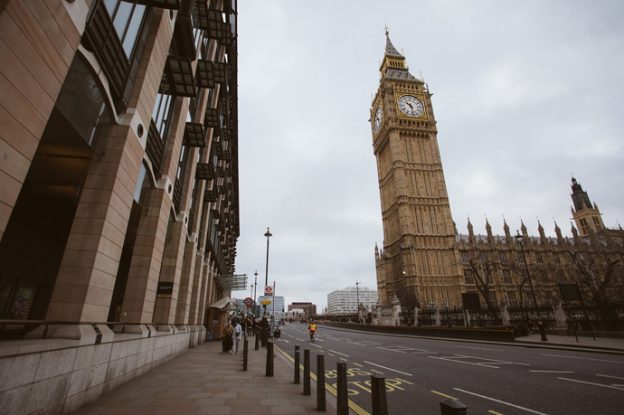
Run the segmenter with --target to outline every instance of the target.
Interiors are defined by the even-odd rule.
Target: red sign
[[[244,299],[243,302],[247,308],[251,308],[252,307],[254,302],[252,298],[250,297],[248,297]]]
[[[273,287],[269,285],[266,285],[264,289],[265,296],[271,296],[273,292]]]

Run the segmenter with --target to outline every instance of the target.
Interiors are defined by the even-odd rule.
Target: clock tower
[[[461,304],[461,293],[463,289],[463,276],[455,243],[455,227],[452,219],[437,139],[437,129],[431,102],[431,94],[423,81],[410,74],[403,56],[395,49],[386,31],[386,42],[385,55],[380,67],[380,83],[371,108],[371,122],[374,152],[377,164],[382,213],[384,241],[382,250],[375,248],[378,291],[380,303],[388,307],[396,295],[404,309],[422,308],[429,305],[450,306]]]

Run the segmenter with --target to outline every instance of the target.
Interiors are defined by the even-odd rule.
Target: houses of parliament
[[[572,225],[572,238],[564,237],[558,225],[554,223],[555,237],[547,237],[540,223],[537,236],[531,236],[523,222],[519,233],[513,235],[505,221],[503,235],[494,235],[490,224],[486,221],[485,235],[477,235],[468,220],[468,235],[459,234],[452,217],[437,139],[437,128],[428,85],[409,73],[404,56],[395,49],[387,32],[385,54],[380,67],[380,83],[370,110],[374,154],[376,158],[380,193],[384,240],[382,248],[375,247],[377,282],[381,306],[389,306],[396,297],[404,308],[462,307],[462,293],[478,293],[482,307],[494,310],[504,304],[513,307],[537,307],[552,306],[562,301],[558,284],[576,284],[586,301],[593,304],[618,302],[623,298],[624,229],[607,229],[603,223],[600,210],[574,177],[571,184],[573,206],[572,213],[576,226]]]

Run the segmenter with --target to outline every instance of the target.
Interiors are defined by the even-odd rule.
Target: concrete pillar
[[[134,130],[128,126],[110,125],[99,129],[97,136],[98,147],[91,163],[76,212],[51,299],[46,318],[50,320],[75,321],[106,321],[108,313],[133,198],[133,192],[139,172],[144,151]]]
[[[193,242],[186,242],[182,270],[179,284],[178,297],[176,307],[175,324],[179,325],[184,324],[189,324],[189,318],[191,294],[191,290],[193,283],[193,278],[195,271],[195,267],[197,263],[202,263],[203,255],[197,253],[196,248],[196,244]]]
[[[167,241],[160,271],[159,283],[164,282],[173,283],[172,294],[157,294],[154,310],[153,322],[160,324],[173,324],[174,320],[179,293],[181,274],[187,236],[187,228],[182,221],[176,221],[172,226]]]

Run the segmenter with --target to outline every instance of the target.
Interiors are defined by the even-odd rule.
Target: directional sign
[[[267,298],[266,298],[262,300],[261,299],[261,304],[264,305],[270,305],[272,304],[272,300]]]
[[[264,292],[265,296],[272,296],[273,294],[273,287],[269,285],[267,285],[266,287],[265,285]]]

